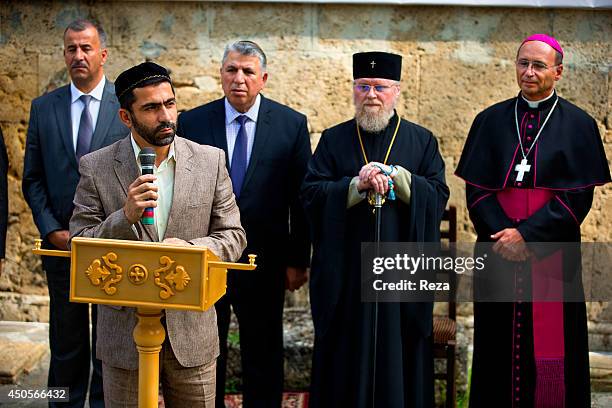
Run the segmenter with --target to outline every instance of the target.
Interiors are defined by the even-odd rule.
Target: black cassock
[[[311,305],[315,329],[315,338],[310,407],[433,407],[432,303],[378,303],[378,310],[376,386],[374,396],[372,390],[374,365],[373,358],[374,303],[363,303],[360,299],[360,259],[361,243],[374,241],[375,218],[366,199],[347,210],[347,196],[350,182],[365,163],[358,138],[354,119],[324,131],[311,161],[302,188],[302,199],[312,228],[314,248],[310,286]],[[415,124],[402,120],[387,163],[401,166],[412,173],[410,206],[400,200],[386,201],[382,209],[381,242],[438,242],[440,221],[450,192],[445,184],[444,163],[439,153],[437,142],[431,132]],[[398,120],[395,114],[386,130],[377,135],[361,131],[368,160],[383,162]]]
[[[554,109],[557,93],[534,109],[520,96],[494,105],[479,114],[474,120],[456,172],[466,183],[466,194],[470,217],[481,242],[491,241],[490,235],[505,228],[517,228],[526,242],[580,242],[580,225],[588,213],[592,203],[594,187],[610,182],[610,173],[597,126],[593,118],[574,105],[559,97]],[[528,302],[496,303],[474,303],[475,322],[474,347],[470,400],[470,407],[537,407],[537,399],[545,403],[556,399],[536,391],[539,377],[544,384],[546,375],[537,376],[534,337],[533,304]],[[562,303],[562,325],[564,356],[561,400],[565,399],[565,407],[590,407],[590,393],[586,312],[584,302]],[[507,207],[502,206],[505,197],[547,197],[544,204],[525,219],[514,219],[508,216]],[[562,269],[564,282],[573,282],[571,298],[576,299],[575,290],[583,291],[580,276],[580,258],[566,257]],[[522,180],[517,180],[518,173],[515,168],[522,160],[521,147],[526,154],[531,168]],[[517,114],[522,146],[518,142],[515,117],[515,105],[518,99]],[[551,116],[536,142],[536,137],[552,109]],[[524,265],[515,266],[517,276],[523,276]],[[522,277],[514,289],[522,292]],[[562,295],[569,296],[569,287],[565,284]]]

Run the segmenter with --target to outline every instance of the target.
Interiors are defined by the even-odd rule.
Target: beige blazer
[[[246,246],[246,235],[240,223],[240,216],[225,163],[224,151],[213,147],[200,145],[176,136],[175,141],[176,160],[174,193],[165,236],[179,238],[197,245],[206,246],[225,261],[236,261]],[[70,235],[74,236],[149,241],[159,241],[155,226],[144,226],[139,222],[133,225],[129,223],[123,211],[129,186],[140,174],[129,136],[111,145],[84,156],[80,161],[79,169],[81,176],[74,200],[75,209],[70,222]],[[215,309],[211,308],[204,312],[166,311],[167,336],[179,363],[187,368],[207,363],[218,356],[219,347]],[[106,306],[99,306],[98,311],[96,355],[108,365],[125,369],[138,369],[138,354],[131,334],[137,321],[134,308]]]

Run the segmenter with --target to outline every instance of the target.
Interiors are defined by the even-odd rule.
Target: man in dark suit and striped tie
[[[64,58],[72,82],[32,101],[26,143],[23,180],[23,193],[32,211],[33,217],[42,238],[44,248],[67,250],[69,221],[73,211],[73,199],[79,179],[78,162],[83,155],[110,144],[127,135],[129,131],[121,122],[118,115],[119,104],[115,95],[114,85],[105,78],[103,67],[107,59],[106,34],[98,23],[87,20],[77,20],[68,25],[64,33]],[[89,394],[89,407],[103,407],[101,365],[92,352],[92,345],[95,345],[96,307],[92,307],[93,332],[90,345],[88,304],[69,303],[69,260],[65,258],[43,257],[42,262],[47,277],[50,299],[50,327],[49,331],[51,355],[48,382],[48,387],[69,387],[70,407],[83,407],[88,390],[91,358],[94,367]]]
[[[227,339],[231,307],[238,318],[242,364],[244,405],[248,407],[267,407],[278,408],[281,404],[283,385],[283,338],[282,319],[285,288],[292,291],[306,283],[310,252],[310,242],[304,213],[298,197],[299,189],[311,154],[306,116],[261,95],[268,77],[266,56],[258,45],[250,41],[238,41],[228,45],[225,50],[220,71],[224,97],[179,115],[177,134],[193,141],[222,148],[226,153],[234,191],[247,237],[247,248],[243,253],[242,261],[246,261],[246,254],[253,253],[258,255],[258,269],[252,273],[229,271],[226,295],[215,305],[218,317],[220,344],[220,355],[217,366],[217,408],[223,407],[227,349]]]

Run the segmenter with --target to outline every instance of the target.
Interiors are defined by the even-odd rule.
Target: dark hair
[[[129,111],[132,112],[131,108],[135,100],[135,96],[133,90],[136,88],[140,88],[152,85],[161,83],[166,82],[170,83],[173,92],[176,96],[176,93],[173,84],[167,78],[159,77],[153,77],[142,82],[128,91],[123,94],[119,99],[120,107]]]
[[[100,42],[101,48],[106,48],[107,44],[107,36],[102,26],[99,22],[95,20],[82,19],[78,19],[71,22],[66,28],[64,32],[64,37],[68,30],[78,32],[80,32],[92,27],[96,29]]]

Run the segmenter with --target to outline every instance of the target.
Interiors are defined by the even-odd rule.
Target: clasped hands
[[[389,189],[389,178],[393,178],[394,175],[392,167],[378,162],[370,162],[362,167],[359,172],[359,180],[357,184],[357,191],[362,192],[368,190],[374,190],[377,194],[385,195]],[[384,173],[390,174],[390,176],[385,175]]]
[[[502,256],[505,260],[519,262],[525,261],[529,259],[531,254],[520,232],[515,228],[506,228],[492,235],[491,238],[496,241],[492,248],[494,252]]]

